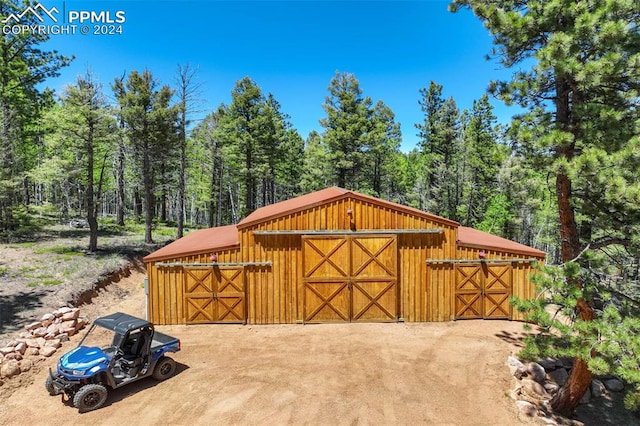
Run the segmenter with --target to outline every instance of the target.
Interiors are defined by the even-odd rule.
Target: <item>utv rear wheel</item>
[[[59,393],[54,386],[53,382],[53,378],[50,376],[48,376],[45,382],[45,387],[49,394],[49,395],[54,396],[59,394]]]
[[[102,406],[107,398],[107,390],[104,386],[97,384],[90,384],[82,387],[75,395],[73,399],[74,406],[82,413],[94,410]]]
[[[159,381],[166,380],[174,374],[176,369],[176,365],[175,361],[171,358],[166,357],[162,356],[158,361],[154,369],[153,378]]]

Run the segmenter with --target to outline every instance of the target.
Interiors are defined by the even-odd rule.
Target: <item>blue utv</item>
[[[169,352],[176,352],[180,350],[180,340],[155,331],[153,325],[146,320],[122,313],[115,313],[95,320],[76,348],[63,355],[59,361],[55,374],[52,370],[46,380],[45,386],[50,395],[64,394],[81,413],[97,409],[106,403],[108,388],[115,389],[150,376],[159,381],[167,379],[175,373],[176,365],[174,360],[165,355]]]

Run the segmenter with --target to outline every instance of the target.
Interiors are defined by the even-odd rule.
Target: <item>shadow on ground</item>
[[[47,293],[45,290],[34,290],[27,292],[22,292],[8,296],[0,296],[0,334],[16,331],[26,326],[29,319],[22,318],[18,313],[43,306],[41,300]]]

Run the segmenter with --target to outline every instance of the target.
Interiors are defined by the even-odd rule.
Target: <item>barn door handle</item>
[[[213,299],[216,300],[218,299],[218,295],[217,292],[213,292]]]
[[[350,281],[348,281],[347,284],[348,289],[351,290],[353,286],[353,283]]]

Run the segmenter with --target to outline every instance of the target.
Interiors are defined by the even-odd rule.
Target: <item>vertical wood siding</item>
[[[274,323],[294,323],[303,321],[303,307],[304,300],[302,235],[255,235],[253,231],[312,230],[343,230],[349,233],[352,219],[356,230],[380,229],[380,234],[385,234],[385,230],[406,229],[443,229],[442,234],[401,234],[398,239],[398,273],[400,316],[407,321],[433,321],[436,314],[439,321],[450,319],[446,317],[451,308],[438,308],[435,315],[429,308],[426,259],[431,258],[454,258],[456,251],[456,230],[453,225],[440,223],[434,220],[358,199],[345,198],[260,223],[240,230],[241,257],[246,261],[273,261],[273,268],[247,271],[249,301],[248,322],[257,324]],[[446,298],[451,292],[446,283],[446,274],[441,274],[440,304],[449,304]],[[351,209],[351,216],[346,212]]]
[[[147,263],[148,291],[148,317],[151,322],[161,325],[182,324],[186,323],[186,315],[184,305],[184,277],[182,267],[178,266],[167,267],[156,264],[168,262],[175,263],[203,263],[210,262],[211,252]],[[239,250],[225,250],[217,252],[218,262],[239,262]]]
[[[399,234],[397,240],[398,262],[397,269],[399,318],[409,322],[446,321],[454,319],[456,275],[453,263],[430,263],[426,260],[477,259],[481,248],[457,247],[457,228],[455,224],[389,206],[351,197],[346,197],[245,227],[239,230],[240,248],[218,252],[218,262],[273,262],[268,266],[245,266],[245,277],[247,324],[301,323],[304,319],[303,245],[301,235],[255,235],[253,231],[328,230],[349,232],[352,226],[357,230],[379,230],[382,236],[386,230],[409,229],[440,229],[443,233],[425,234],[413,233]],[[155,261],[146,265],[149,281],[149,302],[148,309],[150,321],[160,324],[179,324],[185,322],[184,299],[184,279],[181,267],[158,267]],[[512,268],[512,293],[519,297],[535,297],[535,291],[528,277],[533,271],[530,262],[514,262]],[[487,259],[528,259],[529,256],[484,249]],[[211,252],[168,260],[175,263],[208,262]],[[522,319],[522,315],[514,311],[512,319]]]

